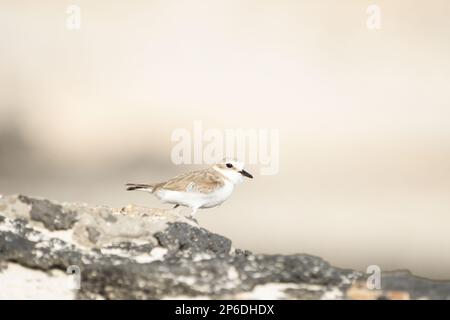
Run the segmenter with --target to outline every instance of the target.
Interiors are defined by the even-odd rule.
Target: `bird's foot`
[[[193,215],[189,215],[188,217],[187,215],[187,219],[191,220],[192,221],[198,225],[199,224],[197,220]]]
[[[196,223],[197,225],[198,223],[199,222],[195,219],[195,215],[197,211],[197,208],[193,208],[191,213],[188,215],[188,219],[189,219]]]

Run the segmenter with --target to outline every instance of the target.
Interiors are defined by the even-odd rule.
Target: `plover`
[[[224,160],[222,163],[216,164],[207,169],[186,173],[175,177],[165,182],[145,184],[136,184],[132,183],[126,184],[128,190],[136,190],[148,192],[154,195],[164,203],[174,204],[175,208],[181,205],[192,209],[191,217],[193,218],[199,208],[211,208],[219,205],[229,198],[233,191],[235,185],[241,183],[244,177],[253,178],[251,174],[244,170],[244,166],[242,162],[231,160]]]

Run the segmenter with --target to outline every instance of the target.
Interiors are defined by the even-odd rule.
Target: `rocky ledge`
[[[415,277],[408,272],[384,273],[381,278],[382,290],[371,290],[367,288],[365,275],[360,272],[333,267],[320,258],[304,254],[288,255],[264,255],[233,248],[231,240],[202,228],[195,222],[185,217],[182,209],[163,210],[130,206],[118,209],[102,206],[89,206],[85,204],[62,203],[20,195],[1,197],[0,202],[0,298],[19,299],[180,299],[390,299],[450,299],[450,282],[440,282]]]

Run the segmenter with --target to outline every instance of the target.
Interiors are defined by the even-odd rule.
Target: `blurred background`
[[[231,198],[220,207],[198,212],[198,220],[202,226],[232,239],[235,247],[262,253],[307,253],[320,256],[337,266],[365,270],[368,265],[377,264],[384,270],[408,268],[418,275],[441,279],[450,278],[450,6],[449,0],[345,1],[322,0],[296,1],[252,0],[202,1],[133,1],[79,0],[75,2],[50,0],[34,1],[0,0],[0,194],[20,193],[60,200],[121,207],[131,203],[148,206],[166,207],[147,194],[125,192],[124,182],[160,181],[201,166],[174,165],[170,157],[172,132],[178,128],[191,129],[195,120],[201,120],[205,129],[264,128],[278,129],[280,136],[280,169],[277,175],[261,176],[257,165],[247,167],[257,177],[239,186]],[[368,30],[366,8],[375,3],[381,10],[381,30]],[[72,4],[81,7],[81,29],[67,30],[67,7]]]

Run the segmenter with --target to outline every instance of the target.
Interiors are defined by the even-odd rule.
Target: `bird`
[[[252,179],[254,178],[249,172],[245,171],[243,162],[232,159],[225,159],[221,162],[213,165],[206,169],[184,173],[164,182],[143,184],[131,183],[126,183],[126,190],[130,191],[137,190],[151,193],[164,203],[174,204],[174,208],[182,206],[191,208],[190,218],[194,218],[198,209],[202,209],[215,207],[221,204],[230,197],[234,189],[235,185],[242,183],[245,177]]]

